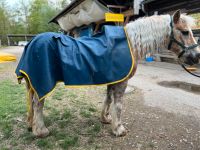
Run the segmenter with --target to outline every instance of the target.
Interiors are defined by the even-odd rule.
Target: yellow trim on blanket
[[[133,51],[129,40],[127,34],[127,32],[124,26],[124,29],[126,36],[129,48],[131,55],[132,61],[132,65],[130,70],[127,76],[120,80],[114,82],[102,84],[90,85],[65,85],[65,87],[70,88],[75,88],[86,87],[99,86],[103,86],[108,85],[115,84],[125,81],[131,74],[135,65],[135,63]],[[32,85],[31,81],[27,73],[22,70],[20,70],[21,73],[26,76],[29,82],[31,89],[35,92],[37,97],[39,100],[39,101],[41,101],[47,97],[52,94],[55,89],[55,88],[59,82],[63,82],[64,81],[60,81],[56,82],[56,83],[52,90],[45,95],[43,97],[39,99],[39,96],[38,95],[36,91]],[[18,76],[18,80],[19,79],[23,76]]]
[[[30,85],[30,89],[32,89],[35,93],[38,99],[39,99],[39,97],[36,91],[32,85],[31,81],[27,73],[22,70],[18,71],[20,72],[27,77],[28,80]],[[17,79],[22,79],[20,77],[22,76],[18,76],[19,78]],[[29,91],[28,90],[28,92],[29,92]]]
[[[32,85],[32,83],[27,73],[22,70],[20,70],[21,73],[26,76],[29,82],[30,86],[30,87],[34,92],[39,100],[39,101],[41,101],[45,98],[52,94],[55,89],[55,88],[57,84],[58,83],[63,81],[58,81],[54,87],[51,91],[41,98],[39,99],[39,97],[36,91]],[[20,78],[19,77],[19,79],[20,79]]]
[[[17,79],[23,78],[23,76],[17,76]]]

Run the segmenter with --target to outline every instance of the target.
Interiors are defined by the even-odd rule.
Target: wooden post
[[[8,46],[10,46],[10,39],[8,35],[7,34],[7,38]]]
[[[25,35],[25,41],[27,41],[27,35]]]

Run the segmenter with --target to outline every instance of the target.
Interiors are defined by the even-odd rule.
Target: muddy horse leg
[[[27,101],[28,107],[28,116],[27,120],[28,124],[28,130],[31,131],[32,129],[33,134],[38,137],[44,137],[48,135],[49,133],[48,129],[45,127],[43,119],[43,112],[44,100],[43,100],[40,102],[37,97],[33,90],[32,90],[29,82],[27,78],[25,78],[27,91],[28,93]]]
[[[33,102],[32,104],[33,94],[33,90],[31,88],[27,78],[25,78],[26,84],[27,94],[28,92],[27,97],[27,103],[28,109],[27,118],[28,130],[31,131],[32,131],[33,116],[33,104],[32,106]]]
[[[34,92],[33,99],[33,111],[34,113],[33,117],[32,130],[34,135],[38,137],[46,137],[49,133],[48,129],[45,126],[43,118],[43,112],[44,100],[40,101],[38,99],[35,93]]]
[[[112,120],[109,112],[111,103],[112,103],[112,93],[113,95],[112,89],[112,85],[108,85],[107,88],[107,95],[105,100],[103,104],[103,107],[101,115],[101,122],[103,123],[107,123],[105,124],[111,123]]]
[[[114,134],[114,135],[118,136],[122,136],[126,135],[127,131],[124,127],[121,121],[122,104],[123,95],[124,95],[126,87],[127,87],[127,82],[129,81],[126,81],[113,85],[114,105],[113,103],[112,114],[112,130]]]

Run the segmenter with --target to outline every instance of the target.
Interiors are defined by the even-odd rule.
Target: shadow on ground
[[[200,85],[190,83],[178,81],[161,81],[163,82],[158,82],[159,85],[166,87],[174,88],[178,88],[186,91],[198,94],[200,94]]]

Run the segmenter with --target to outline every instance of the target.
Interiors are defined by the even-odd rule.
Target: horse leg
[[[44,100],[40,101],[38,99],[35,93],[34,92],[33,99],[33,111],[34,113],[33,117],[32,130],[34,135],[38,137],[46,137],[49,133],[48,129],[45,126],[43,118],[43,112]]]
[[[27,118],[28,130],[31,131],[32,131],[33,116],[33,104],[32,106],[33,102],[32,104],[33,94],[33,90],[31,88],[27,78],[25,78],[26,84],[27,94],[28,92],[27,99],[27,103],[28,109]]]
[[[112,93],[113,95],[112,89],[112,85],[108,85],[107,88],[107,95],[105,100],[103,104],[103,107],[101,115],[101,122],[107,124],[111,123],[112,119],[109,112],[110,106],[112,102]]]
[[[118,136],[122,136],[126,135],[127,131],[124,127],[121,122],[122,103],[122,99],[125,92],[125,90],[127,86],[128,81],[125,81],[114,85],[113,89],[114,99],[113,109],[112,114],[112,130],[114,134],[114,135]]]

